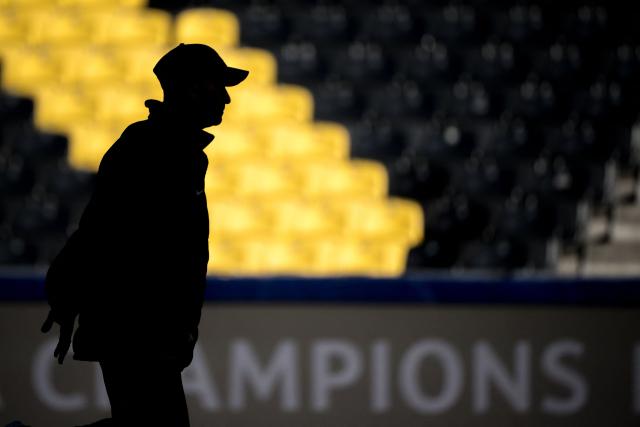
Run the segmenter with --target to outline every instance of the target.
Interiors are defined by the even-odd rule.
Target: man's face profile
[[[173,88],[172,87],[169,93],[165,93],[166,100],[183,115],[189,118],[189,120],[201,128],[217,125],[221,123],[225,107],[231,100],[227,90],[225,86],[212,80],[204,81],[194,80]]]

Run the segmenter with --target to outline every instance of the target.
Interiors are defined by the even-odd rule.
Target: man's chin
[[[217,116],[209,120],[209,124],[206,126],[213,126],[220,125],[222,121],[222,115],[218,116]]]

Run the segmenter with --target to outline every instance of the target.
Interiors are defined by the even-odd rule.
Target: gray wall
[[[188,397],[192,426],[433,426],[570,426],[640,426],[640,316],[633,310],[476,306],[380,305],[205,305],[194,362],[183,373],[183,381]],[[61,367],[52,356],[57,340],[57,326],[47,336],[38,331],[48,309],[45,303],[3,303],[0,307],[0,426],[16,418],[32,425],[54,427],[84,424],[109,415],[108,402],[97,363],[73,361],[70,354]]]

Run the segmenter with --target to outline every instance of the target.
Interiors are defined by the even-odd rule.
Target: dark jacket
[[[95,189],[76,230],[50,266],[45,283],[45,290],[52,309],[63,313],[78,314],[78,328],[73,337],[74,359],[92,361],[121,356],[190,359],[197,337],[205,286],[208,257],[209,224],[204,182],[208,161],[203,149],[212,141],[213,135],[198,129],[190,129],[168,114],[160,101],[149,100],[145,102],[151,113],[147,120],[131,124],[105,154],[99,166]]]

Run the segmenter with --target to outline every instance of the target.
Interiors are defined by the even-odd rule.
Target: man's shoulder
[[[120,139],[143,138],[152,134],[155,130],[151,123],[147,120],[138,121],[130,124],[124,130],[121,135]]]

